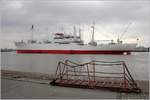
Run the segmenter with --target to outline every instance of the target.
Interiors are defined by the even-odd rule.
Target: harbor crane
[[[121,37],[118,37],[117,41],[118,43],[122,43],[122,39],[125,34],[129,28],[132,23],[131,21],[127,26],[123,32],[120,36]]]

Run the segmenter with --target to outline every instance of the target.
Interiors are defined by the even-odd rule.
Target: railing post
[[[66,60],[62,69],[61,76],[62,74],[62,78],[63,78],[65,69],[67,64],[66,65]]]
[[[92,62],[93,66],[93,73],[94,83],[95,81],[95,62],[94,61]]]
[[[57,77],[58,68],[60,65],[60,61],[57,66],[56,72],[55,75],[55,80]]]
[[[62,74],[61,71],[61,63],[59,69],[60,71],[60,79],[62,75],[61,74]]]
[[[126,76],[125,67],[123,63],[123,70],[124,82],[124,89],[126,92],[127,87]]]
[[[67,79],[68,81],[68,60],[65,61],[66,67],[66,69]]]
[[[90,85],[90,77],[88,65],[87,63],[87,70],[89,82],[89,87]]]
[[[136,83],[135,82],[128,69],[125,63],[123,63],[124,66],[127,72],[131,79],[133,84],[134,84],[135,88],[138,88]]]

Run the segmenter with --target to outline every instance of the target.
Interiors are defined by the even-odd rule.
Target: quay
[[[6,71],[0,71],[2,72],[1,83],[1,98],[4,99],[148,99],[149,97],[149,82],[145,81],[137,81],[142,91],[141,93],[131,93],[115,92],[104,90],[97,90],[87,89],[75,88],[65,87],[53,86],[49,85],[49,83],[51,80],[45,75],[48,78],[44,78],[42,75],[43,78],[39,77],[41,75],[31,78],[26,76],[29,76],[24,73],[25,74],[20,74],[21,72],[19,74],[16,72],[12,72],[10,71],[6,73]],[[16,73],[18,74],[14,74]],[[34,76],[34,74],[32,75]]]

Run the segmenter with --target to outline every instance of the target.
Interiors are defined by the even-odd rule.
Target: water
[[[59,61],[63,61],[67,59],[71,60],[75,62],[80,63],[88,62],[92,60],[107,61],[125,61],[130,71],[132,76],[137,80],[149,80],[149,53],[135,53],[131,55],[93,55],[88,55],[82,54],[84,55],[78,54],[73,55],[69,54],[18,54],[14,52],[2,52],[1,55],[1,68],[7,70],[11,70],[29,72],[33,72],[47,74],[53,75],[55,72],[57,65],[57,64]]]

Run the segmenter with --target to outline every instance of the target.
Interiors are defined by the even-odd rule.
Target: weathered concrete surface
[[[2,77],[1,82],[2,82],[1,85],[2,99],[147,99],[149,98],[149,94],[147,93],[142,93],[138,94],[132,93],[123,93],[113,92],[105,90],[98,90],[86,89],[74,88],[62,87],[52,86],[48,85],[48,81],[47,80],[43,81],[41,81],[30,79],[23,78],[14,80],[14,79],[9,78],[5,77]]]
[[[48,85],[49,82],[52,77],[51,77],[48,75],[39,74],[33,73],[20,72],[12,71],[8,71],[2,70],[1,73],[2,77],[1,84],[2,98],[7,98],[18,99],[16,98],[25,99],[37,99],[39,98],[44,99],[48,98],[49,99],[53,99],[55,98],[62,99],[60,98],[65,99],[69,98],[72,99],[76,98],[81,99],[85,99],[89,98],[94,99],[106,99],[104,98],[111,99],[134,99],[148,99],[149,97],[149,82],[147,81],[135,81],[137,82],[139,87],[141,88],[143,93],[139,94],[129,93],[121,93],[113,92],[105,90],[96,90],[88,89],[72,88],[62,87],[52,86]]]
[[[149,98],[149,94],[147,93],[142,93],[138,94],[134,93],[122,93],[121,92],[120,97],[117,98],[124,99],[148,99]]]
[[[1,70],[1,75],[5,77],[15,78],[20,80],[24,80],[25,78],[26,81],[30,81],[30,79],[33,80],[33,78],[35,82],[36,78],[39,82],[39,80],[43,82],[43,80],[50,80],[54,79],[54,75],[51,76],[51,75],[39,73],[24,72],[18,71],[4,70]],[[149,81],[147,81],[135,80],[137,84],[140,88],[142,91],[143,92],[149,93]]]
[[[2,77],[3,76],[10,77],[14,77],[18,78],[22,77],[26,78],[39,79],[49,79],[49,80],[54,78],[54,75],[45,74],[41,73],[27,72],[20,71],[6,70],[1,70]]]
[[[108,98],[115,99],[117,97],[117,93],[115,92],[106,91],[96,90],[87,89],[73,88],[59,87],[55,86],[51,86],[47,84],[39,84],[28,82],[23,81],[11,80],[3,78],[2,77],[1,83],[2,81],[2,98],[5,99],[69,99],[67,98],[74,99],[87,99],[89,98],[94,99],[95,98],[100,99],[98,98],[107,99],[105,98],[110,99]]]

